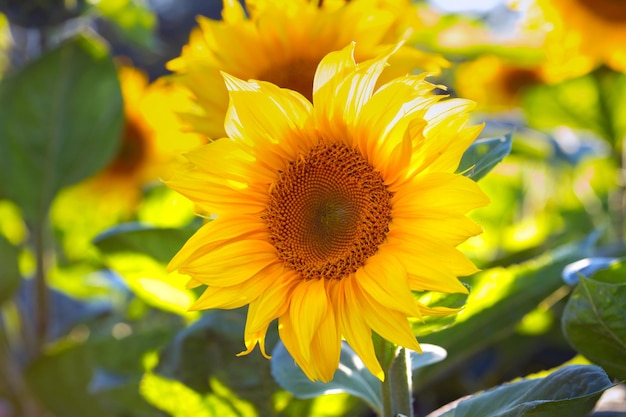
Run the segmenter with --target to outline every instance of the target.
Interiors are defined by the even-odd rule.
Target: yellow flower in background
[[[278,86],[298,91],[310,100],[313,86],[313,76],[320,60],[329,52],[339,50],[352,41],[358,44],[356,54],[357,62],[374,57],[385,44],[395,44],[409,35],[417,15],[408,0],[383,0],[328,1],[320,7],[317,1],[302,0],[246,1],[249,17],[237,0],[224,1],[223,20],[217,21],[202,17],[198,18],[199,27],[193,30],[180,56],[168,63],[168,68],[176,74],[173,78],[193,92],[198,105],[194,110],[183,116],[201,132],[214,139],[224,136],[224,119],[228,104],[228,94],[220,70],[242,79],[254,79],[272,82]],[[406,74],[418,68],[431,72],[437,72],[448,63],[443,58],[408,47],[402,47],[392,58],[392,69],[383,76],[389,78]]]
[[[329,381],[337,368],[343,336],[373,374],[382,379],[384,374],[373,350],[372,331],[394,343],[417,351],[421,350],[406,318],[451,314],[455,309],[429,307],[415,301],[411,291],[468,292],[458,278],[478,270],[455,246],[482,231],[465,213],[488,202],[476,183],[455,172],[462,155],[478,134],[482,126],[466,127],[472,102],[433,94],[434,85],[426,82],[424,75],[403,76],[377,87],[391,54],[389,49],[385,55],[357,64],[353,45],[325,56],[315,74],[311,103],[302,94],[261,81],[246,82],[230,75],[224,75],[231,100],[225,125],[228,136],[187,153],[188,162],[165,183],[193,201],[199,209],[216,217],[193,235],[170,263],[169,268],[191,276],[189,286],[208,285],[192,309],[231,309],[249,305],[245,334],[246,355],[258,345],[265,356],[265,334],[272,320],[278,319],[280,338],[309,379]]]
[[[183,131],[183,126],[173,110],[193,105],[187,91],[163,79],[150,83],[144,72],[129,65],[119,65],[118,74],[124,102],[124,122],[118,153],[105,168],[93,176],[71,187],[63,189],[56,197],[50,214],[56,227],[63,231],[65,253],[71,258],[84,257],[91,247],[91,241],[94,236],[121,220],[126,221],[132,219],[142,199],[144,188],[153,183],[158,184],[161,177],[166,176],[171,163],[183,153],[206,142],[202,135]],[[78,211],[82,216],[75,216]]]
[[[546,31],[545,46],[547,62],[547,74],[550,80],[555,82],[585,74],[604,64],[617,71],[626,72],[626,4],[619,0],[534,0],[527,11],[529,27]]]
[[[489,111],[502,111],[514,109],[520,105],[521,94],[528,88],[543,82],[543,74],[540,65],[525,65],[520,63],[512,62],[494,55],[484,55],[474,60],[459,64],[455,74],[455,86],[459,96],[476,101],[480,110]]]
[[[120,146],[115,157],[102,171],[77,186],[75,191],[88,199],[92,197],[105,203],[109,209],[129,212],[138,202],[142,194],[142,188],[166,175],[170,163],[180,154],[206,142],[203,136],[195,133],[185,132],[173,109],[186,108],[192,105],[188,92],[162,78],[149,84],[147,76],[143,71],[128,65],[120,65],[118,73],[124,104],[124,121]]]

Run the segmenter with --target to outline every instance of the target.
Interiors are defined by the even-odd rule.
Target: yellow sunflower
[[[607,65],[615,71],[626,72],[626,4],[620,0],[534,0],[528,12],[530,25],[546,31],[545,50],[548,61],[547,71],[551,81],[557,81],[586,74],[601,65]]]
[[[126,64],[119,66],[118,72],[124,105],[124,121],[120,146],[113,160],[100,172],[77,186],[74,191],[91,200],[90,196],[101,201],[106,201],[106,206],[113,211],[127,212],[133,208],[141,196],[142,188],[151,182],[158,181],[160,177],[166,175],[170,162],[178,155],[206,142],[202,135],[184,131],[184,126],[174,112],[174,108],[185,108],[192,105],[187,91],[163,79],[149,84],[147,76],[143,71]]]
[[[543,74],[541,68],[538,64],[528,65],[509,61],[494,55],[484,55],[474,60],[460,64],[455,73],[455,86],[460,96],[476,101],[481,109],[487,111],[499,111],[510,110],[520,105],[521,94],[528,88],[543,82]]]
[[[149,83],[147,76],[143,71],[129,65],[119,65],[118,74],[124,102],[124,121],[118,152],[105,168],[91,177],[59,192],[50,211],[55,226],[63,230],[65,251],[68,257],[83,257],[91,247],[91,239],[99,232],[121,220],[130,220],[135,214],[143,194],[143,189],[151,183],[158,183],[160,178],[168,175],[168,170],[172,160],[180,158],[180,154],[207,142],[203,136],[193,132],[183,132],[184,127],[172,109],[192,105],[187,91],[165,80]],[[76,216],[77,211],[83,215]]]
[[[239,78],[263,80],[300,92],[311,101],[314,73],[320,60],[329,52],[339,50],[352,41],[358,44],[356,55],[358,61],[371,58],[378,54],[384,44],[395,44],[409,35],[411,27],[416,25],[417,15],[409,0],[366,0],[321,2],[306,0],[250,0],[246,2],[247,14],[238,0],[226,0],[224,5],[222,22],[202,17],[198,18],[199,27],[193,30],[180,56],[168,63],[168,68],[176,74],[172,77],[193,92],[198,105],[194,110],[183,116],[201,132],[213,138],[224,137],[224,119],[228,104],[228,94],[220,70]],[[448,63],[438,55],[428,54],[411,47],[403,47],[392,58],[392,70],[383,77],[390,78],[405,74],[418,67],[433,73]]]
[[[354,44],[326,56],[320,63],[314,78],[313,105],[302,94],[261,81],[246,82],[225,73],[230,102],[225,127],[229,136],[187,153],[188,162],[165,183],[192,200],[203,211],[216,216],[193,235],[169,264],[169,268],[191,276],[189,286],[208,285],[192,309],[230,309],[249,305],[245,334],[246,354],[258,344],[265,357],[265,335],[271,321],[278,319],[280,337],[300,368],[313,380],[329,381],[338,366],[341,338],[345,338],[373,374],[382,379],[384,375],[373,348],[372,331],[397,344],[417,351],[421,350],[410,328],[407,317],[450,314],[453,309],[428,307],[415,301],[411,291],[468,292],[457,277],[471,274],[478,270],[455,246],[482,231],[465,213],[488,202],[475,182],[455,172],[462,154],[480,132],[481,126],[465,127],[473,102],[432,94],[434,86],[426,82],[423,75],[400,77],[376,88],[391,53],[357,64]]]

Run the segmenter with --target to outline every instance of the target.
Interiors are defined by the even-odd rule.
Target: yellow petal
[[[378,254],[369,258],[364,266],[359,269],[355,274],[354,280],[364,292],[366,292],[374,299],[381,304],[388,308],[397,310],[402,312],[407,316],[420,317],[420,312],[416,305],[408,283],[406,270],[400,262],[392,255],[383,256],[385,255]]]
[[[281,264],[280,269],[271,277],[271,284],[263,292],[258,294],[258,298],[251,302],[248,309],[246,325],[246,332],[255,332],[264,327],[273,320],[286,313],[289,307],[289,298],[294,287],[298,282],[299,277],[292,271],[285,271]]]
[[[409,325],[406,315],[395,310],[392,310],[384,306],[379,303],[365,292],[353,285],[351,289],[352,294],[346,294],[347,297],[356,296],[361,307],[360,311],[368,325],[377,333],[382,337],[394,343],[416,351],[422,351]]]
[[[352,292],[351,285],[357,285],[354,281],[354,277],[343,278],[335,288],[332,294],[336,312],[343,336],[352,348],[357,354],[371,373],[381,380],[384,380],[384,373],[375,353],[372,337],[371,329],[364,320],[358,298],[351,296]]]
[[[205,224],[189,238],[184,245],[169,263],[167,270],[171,272],[178,269],[184,262],[193,262],[213,250],[232,241],[243,239],[256,239],[267,236],[266,228],[261,219],[253,216],[232,216],[230,217],[220,217]]]
[[[401,189],[397,190],[392,201],[393,212],[392,216],[401,218],[408,217],[435,218],[446,218],[452,215],[464,214],[475,208],[488,204],[489,200],[476,183],[468,178],[458,174],[442,173],[431,173],[417,176],[410,181],[403,184]]]
[[[241,307],[248,304],[253,304],[268,291],[268,289],[283,272],[282,265],[272,265],[262,270],[248,280],[243,282],[238,285],[223,287],[209,286],[193,305],[190,308],[190,310],[200,310],[216,308],[227,309],[233,309]],[[263,326],[259,326],[253,330],[257,331]],[[246,326],[250,323],[250,319],[247,320]],[[251,314],[249,309],[248,316]]]
[[[291,300],[290,311],[291,322],[294,324],[294,332],[298,349],[302,357],[306,360],[310,360],[311,344],[314,335],[318,330],[321,323],[327,315],[329,302],[323,279],[314,279],[301,282],[293,291]]]
[[[265,240],[242,240],[226,244],[208,253],[199,256],[192,261],[188,261],[178,268],[179,272],[189,275],[197,280],[210,285],[221,287],[237,285],[251,278],[268,265],[278,262],[275,247]]]

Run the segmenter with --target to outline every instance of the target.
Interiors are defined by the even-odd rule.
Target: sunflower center
[[[376,253],[380,244],[385,240],[391,218],[391,208],[390,201],[392,194],[387,188],[380,173],[374,170],[359,152],[343,144],[331,143],[321,143],[297,160],[289,163],[288,168],[280,173],[280,177],[271,190],[268,207],[264,216],[270,235],[270,239],[277,251],[280,259],[287,265],[300,273],[304,279],[340,279],[358,270],[368,258]]]
[[[604,20],[616,23],[626,23],[626,1],[622,0],[577,0],[579,4],[591,13]]]
[[[116,155],[109,167],[110,172],[122,175],[128,174],[136,170],[141,164],[146,156],[148,150],[146,140],[147,133],[144,128],[137,123],[130,119],[126,119],[124,127],[123,134],[120,146]]]
[[[259,77],[260,80],[268,81],[283,88],[287,88],[299,92],[310,101],[312,101],[313,82],[316,69],[319,62],[300,58],[288,62],[284,64],[273,67],[263,72]]]
[[[503,77],[503,87],[506,93],[512,96],[514,96],[520,93],[524,89],[540,83],[540,78],[537,72],[531,69],[519,68],[515,68],[504,72]]]

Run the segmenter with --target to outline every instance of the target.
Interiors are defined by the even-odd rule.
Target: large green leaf
[[[564,267],[584,254],[586,244],[571,244],[554,250],[529,261],[506,268],[500,267],[490,269],[480,273],[465,281],[470,285],[471,289],[465,308],[451,327],[419,338],[420,342],[430,343],[441,346],[449,353],[446,361],[424,369],[416,382],[417,387],[428,382],[432,378],[444,372],[443,368],[452,367],[493,343],[504,338],[514,332],[517,325],[524,316],[535,309],[538,304],[563,285],[561,274]]]
[[[0,84],[0,179],[3,193],[18,204],[27,220],[40,222],[44,218],[55,195],[62,187],[75,183],[97,172],[112,158],[118,146],[123,118],[122,98],[115,68],[105,46],[100,41],[79,35],[42,56],[17,72],[4,78]]]
[[[626,379],[626,321],[624,312],[626,311],[626,262],[622,262],[613,265],[608,269],[597,272],[590,278],[579,274],[579,283],[569,299],[563,314],[562,323],[565,334],[573,346],[588,359],[601,366],[612,376],[622,380]]]
[[[5,301],[11,297],[19,285],[21,280],[18,264],[18,250],[0,233],[0,265],[2,265],[0,272],[0,305]]]
[[[310,380],[295,363],[283,343],[278,343],[272,352],[271,368],[272,374],[278,383],[286,390],[290,392],[298,398],[316,398],[326,394],[347,393],[364,400],[374,411],[381,414],[383,402],[381,388],[381,383],[365,366],[358,356],[347,343],[343,342],[341,347],[340,362],[333,378],[330,382],[326,383]],[[410,367],[414,371],[445,359],[446,353],[442,347],[422,343],[422,354],[410,350]]]
[[[163,350],[154,372],[169,379],[179,381],[200,394],[215,393],[214,387],[209,384],[210,380],[216,380],[239,398],[255,405],[260,415],[272,415],[274,411],[271,396],[279,388],[273,380],[270,373],[270,363],[256,351],[244,356],[239,357],[235,355],[245,349],[243,340],[246,316],[246,309],[214,310],[206,312],[202,318],[180,332],[176,336]],[[275,327],[269,330],[267,344],[271,348],[276,341],[277,334]]]
[[[503,385],[459,402],[456,407],[442,414],[436,413],[437,417],[521,417],[525,416],[540,417],[566,416],[571,417],[587,417],[602,393],[613,385],[602,369],[595,366],[571,365],[560,369],[542,379],[528,379],[513,383]]]

